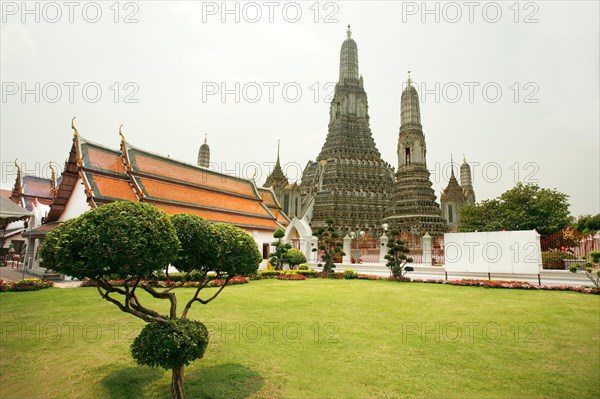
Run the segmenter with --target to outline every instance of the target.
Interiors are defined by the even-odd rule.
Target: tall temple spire
[[[389,210],[385,221],[396,229],[418,235],[422,235],[427,232],[433,236],[438,236],[444,233],[446,226],[446,222],[441,215],[441,211],[436,199],[426,162],[426,143],[421,124],[418,93],[413,85],[409,72],[407,84],[401,95],[401,123],[399,134],[397,151],[398,157],[398,167]]]
[[[339,82],[340,84],[351,83],[358,83],[359,76],[358,61],[358,55],[357,44],[351,36],[352,33],[350,29],[350,25],[348,25],[347,36],[346,40],[343,42],[340,53],[340,65]],[[348,82],[347,79],[351,79]]]
[[[207,134],[205,134],[204,142],[200,147],[198,155],[198,160],[197,162],[198,166],[205,167],[203,168],[208,168],[210,163],[210,148],[207,143]]]
[[[277,159],[276,163],[279,164],[280,162],[280,141],[278,138],[277,154]]]
[[[374,141],[369,124],[368,100],[358,68],[358,56],[357,45],[348,26],[346,37],[341,46],[339,78],[330,107],[330,115],[327,137],[315,162],[309,162],[303,173],[301,186],[304,214],[300,216],[310,222],[313,229],[325,227],[327,218],[334,218],[338,230],[347,232],[359,229],[375,233],[381,229],[381,222],[388,204],[388,194],[393,188],[393,171],[390,165],[383,161]]]
[[[467,162],[463,154],[463,163],[460,168],[460,174],[461,186],[464,192],[467,203],[471,204],[475,204],[475,195],[472,183],[471,169]]]

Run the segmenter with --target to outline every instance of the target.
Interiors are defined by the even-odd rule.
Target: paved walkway
[[[23,269],[21,264],[17,267],[12,268],[9,262],[9,266],[0,266],[0,279],[13,282],[16,281],[21,280],[24,278],[42,278],[41,276],[32,274],[27,272],[23,273]],[[79,287],[82,283],[79,281],[57,281],[54,283],[54,287],[61,288],[70,288]]]
[[[40,278],[40,276],[34,275],[26,272],[23,276],[23,269],[21,265],[18,267],[12,268],[9,262],[9,266],[0,266],[0,279],[7,281],[11,281],[13,282],[18,280],[22,280],[24,278]]]

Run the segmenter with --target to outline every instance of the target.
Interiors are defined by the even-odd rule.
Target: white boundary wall
[[[534,230],[527,231],[507,231],[463,233],[448,233],[444,234],[445,271],[450,272],[502,273],[525,274],[539,274],[542,269],[540,235]]]

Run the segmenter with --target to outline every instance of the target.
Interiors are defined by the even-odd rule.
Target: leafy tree
[[[202,358],[208,342],[207,328],[200,322],[186,319],[188,312],[194,302],[207,304],[219,295],[232,277],[236,275],[248,275],[256,272],[261,257],[254,240],[242,230],[229,225],[216,224],[212,225],[197,216],[189,215],[175,215],[170,218],[158,208],[145,203],[115,202],[87,212],[79,217],[65,222],[48,234],[41,249],[44,265],[56,271],[82,279],[87,278],[96,282],[98,291],[102,298],[117,306],[120,310],[140,318],[148,323],[131,345],[132,356],[139,364],[172,369],[171,397],[179,399],[185,398],[184,385],[184,366],[194,360]],[[182,285],[184,281],[168,289],[157,289],[157,278],[170,263],[188,276],[193,272],[202,276],[199,286],[179,317],[177,313],[177,300],[173,289]],[[168,315],[144,306],[138,294],[138,290],[143,290],[155,298],[168,300],[170,304]],[[225,278],[225,283],[211,296],[204,299],[199,296],[201,290],[214,278]],[[110,278],[124,279],[124,287],[113,287],[110,283]]]
[[[592,216],[593,215],[585,215],[581,216],[577,219],[576,226],[576,230],[584,234],[593,234],[600,231],[600,214]]]
[[[292,248],[287,251],[287,262],[290,266],[291,268],[295,266],[306,262],[307,260],[305,256],[300,250],[293,248]]]
[[[519,183],[513,188],[505,192],[497,199],[484,201],[477,205],[465,206],[462,211],[459,230],[464,232],[477,231],[518,230],[530,230],[535,229],[544,237],[557,231],[569,225],[572,221],[569,211],[568,196],[555,190],[541,188],[537,185]]]
[[[399,231],[393,229],[390,233],[390,238],[387,244],[388,250],[387,255],[384,256],[387,261],[386,266],[390,269],[391,273],[394,278],[402,278],[407,272],[415,270],[412,266],[407,266],[407,263],[412,263],[414,259],[406,257],[410,250],[410,249],[406,247],[404,242],[400,238]]]
[[[335,261],[345,255],[343,251],[343,244],[338,233],[333,226],[335,221],[331,218],[326,219],[327,228],[321,228],[314,234],[318,239],[318,248],[322,253],[321,258],[324,263],[323,268],[323,272],[326,274],[330,274],[335,267]],[[313,252],[318,249],[313,248]]]
[[[291,244],[287,243],[283,243],[281,239],[284,237],[285,233],[283,229],[279,228],[274,232],[273,237],[277,239],[277,241],[271,243],[275,247],[275,251],[269,254],[271,264],[275,266],[275,270],[283,270],[283,265],[288,262],[287,256],[288,250],[292,248]]]

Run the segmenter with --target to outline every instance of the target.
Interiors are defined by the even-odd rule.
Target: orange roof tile
[[[276,210],[271,210],[271,213],[273,213],[277,219],[278,222],[282,224],[286,225],[289,223],[289,219],[286,217],[282,211],[275,209]]]
[[[138,201],[133,190],[128,181],[123,180],[86,172],[86,176],[92,188],[95,198],[115,200],[121,200]]]
[[[160,204],[155,204],[158,208],[163,210],[168,214],[185,213],[194,214],[212,222],[218,222],[229,223],[241,227],[252,227],[269,230],[273,230],[279,227],[274,220],[270,220],[263,218],[256,218],[248,216],[243,216],[223,213],[216,211],[193,209],[182,207]]]
[[[95,169],[125,175],[125,171],[121,157],[119,152],[112,151],[93,144],[87,143],[88,142],[81,144],[85,167]]]
[[[265,204],[270,207],[278,207],[277,202],[271,190],[262,188],[258,188],[261,195],[261,197]]]
[[[259,201],[235,196],[225,193],[220,193],[198,188],[189,188],[170,183],[161,182],[143,178],[136,178],[146,197],[156,199],[211,208],[223,210],[236,213],[244,213],[256,215],[263,217],[272,218]]]
[[[130,149],[129,154],[134,171],[138,173],[164,177],[170,180],[177,180],[214,189],[253,197],[257,196],[253,188],[253,184],[249,181],[244,180],[192,166],[188,165],[149,154],[143,153],[138,150]]]

